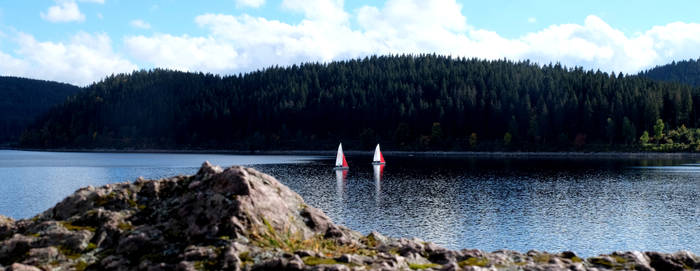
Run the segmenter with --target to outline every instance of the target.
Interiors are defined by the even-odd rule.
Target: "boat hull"
[[[387,163],[385,162],[372,162],[372,165],[384,165]]]
[[[340,167],[336,166],[335,168],[334,166],[334,170],[347,170],[350,168],[348,167]]]

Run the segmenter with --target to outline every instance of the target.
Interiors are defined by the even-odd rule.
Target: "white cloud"
[[[105,2],[105,0],[77,0],[80,2],[91,3],[104,4]]]
[[[136,20],[132,20],[130,23],[131,26],[136,28],[145,29],[150,29],[151,27],[151,25],[143,20],[138,19]]]
[[[227,74],[250,71],[275,65],[288,65],[304,62],[324,62],[354,58],[377,54],[408,54],[433,53],[487,59],[531,60],[543,64],[558,62],[568,66],[582,66],[587,69],[632,73],[675,60],[700,57],[700,24],[677,22],[656,26],[642,32],[627,34],[592,14],[579,23],[552,25],[516,38],[507,38],[494,31],[477,28],[469,24],[463,12],[463,6],[454,0],[389,0],[378,6],[367,5],[351,11],[346,10],[342,0],[283,0],[281,5],[286,10],[300,13],[304,18],[296,23],[287,23],[250,15],[204,14],[196,17],[193,22],[204,30],[204,35],[174,35],[165,33],[125,36],[123,40],[125,53],[129,54],[131,62],[112,50],[110,38],[103,34],[92,35],[81,33],[67,43],[39,42],[31,38],[20,39],[21,49],[11,54],[0,52],[0,72],[84,84],[97,80],[108,74],[129,71],[137,67],[131,63],[142,63],[147,67],[161,67],[187,71],[200,71]],[[147,25],[135,22],[131,25]]]
[[[151,37],[140,36],[130,37],[124,41],[130,49],[133,56],[140,60],[155,63],[157,67],[167,68],[185,71],[201,71],[224,72],[237,68],[238,56],[235,50],[228,44],[218,42],[211,38],[180,36],[181,37],[164,34],[158,34]]]
[[[72,0],[57,0],[56,5],[52,6],[45,12],[40,13],[41,18],[47,21],[56,23],[59,22],[72,22],[74,21],[81,22],[85,20],[85,15],[81,13],[76,2]]]
[[[350,13],[345,10],[342,0],[283,0],[282,7],[303,14],[304,18],[297,25],[245,15],[204,14],[195,18],[195,23],[209,32],[204,36],[177,36],[162,34],[126,37],[125,46],[131,55],[154,66],[194,71],[198,70],[222,73],[244,72],[274,65],[289,65],[301,62],[331,61],[365,56],[374,54],[433,53],[490,59],[532,60],[542,64],[557,62],[570,66],[580,65],[585,68],[631,73],[676,59],[697,58],[700,54],[700,24],[675,23],[655,27],[645,32],[629,35],[609,25],[597,16],[588,16],[582,24],[570,24],[552,25],[536,32],[528,33],[518,38],[506,38],[493,31],[478,29],[468,24],[461,5],[454,0],[388,0],[381,6],[364,6]]]
[[[113,73],[128,72],[138,68],[136,66],[113,51],[110,38],[105,34],[97,34],[93,35],[82,32],[73,36],[69,42],[39,42],[31,35],[23,33],[17,33],[14,41],[18,48],[13,56],[0,52],[0,69],[3,75],[17,76],[67,82],[79,85],[87,85]]]
[[[344,24],[348,22],[349,15],[347,13],[343,8],[344,0],[283,0],[281,6],[290,10],[303,13],[305,16],[304,22],[314,21],[317,22],[321,22],[331,24]]]
[[[239,7],[248,7],[257,8],[262,6],[265,2],[265,0],[236,0],[236,5]]]

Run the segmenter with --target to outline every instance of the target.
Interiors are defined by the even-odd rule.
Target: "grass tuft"
[[[67,259],[71,260],[75,260],[81,257],[82,255],[79,253],[63,246],[59,246],[57,247],[60,253],[64,255]]]
[[[121,230],[125,231],[129,231],[133,230],[134,226],[129,223],[122,222],[120,223],[119,223],[117,227]]]
[[[465,260],[459,262],[458,265],[463,268],[463,267],[468,266],[472,266],[485,267],[489,266],[490,262],[487,258],[481,257],[472,257]]]
[[[267,220],[263,219],[265,226],[265,232],[259,232],[255,229],[251,234],[250,239],[257,246],[265,248],[277,248],[289,253],[301,250],[310,250],[331,257],[338,256],[344,254],[357,254],[371,256],[376,252],[361,248],[355,245],[343,245],[339,244],[334,240],[325,238],[321,235],[316,235],[306,240],[301,232],[293,233],[288,229],[281,233],[276,230]]]
[[[345,264],[339,262],[332,258],[322,258],[310,256],[309,256],[301,258],[306,265],[313,266],[325,264],[323,265]]]
[[[424,264],[410,263],[409,266],[410,269],[415,270],[421,270],[430,268],[439,267],[440,265],[432,263]]]
[[[95,232],[97,230],[93,227],[89,226],[80,226],[74,225],[69,222],[65,221],[61,221],[60,224],[67,229],[71,231],[79,231],[86,230],[91,232]]]

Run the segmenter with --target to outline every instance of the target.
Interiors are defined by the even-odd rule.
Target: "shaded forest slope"
[[[53,106],[64,101],[69,96],[78,92],[80,88],[72,85],[54,82],[11,77],[0,76],[0,144],[4,144],[10,142],[18,140],[23,130],[37,117],[46,112]]]
[[[684,83],[694,86],[700,86],[700,59],[694,60],[690,59],[685,61],[673,62],[669,64],[655,67],[649,70],[641,72],[639,75],[645,77],[656,80]]]

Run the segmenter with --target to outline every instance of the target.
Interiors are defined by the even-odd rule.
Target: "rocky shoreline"
[[[270,176],[249,168],[235,167],[223,169],[205,162],[196,175],[153,180],[138,179],[134,182],[82,188],[53,207],[33,218],[15,221],[0,215],[0,271],[21,270],[700,270],[700,257],[684,251],[671,254],[654,252],[620,252],[583,259],[571,252],[552,253],[533,251],[522,253],[510,251],[449,250],[418,239],[397,239],[386,237],[376,232],[364,235],[334,223],[320,210],[305,204],[300,196]]]

